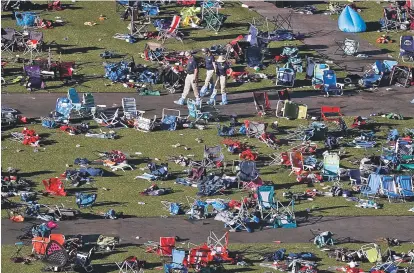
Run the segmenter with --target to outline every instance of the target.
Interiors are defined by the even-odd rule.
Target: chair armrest
[[[337,87],[341,88],[342,90],[344,86],[344,84],[342,83],[337,83],[337,85],[336,83]]]

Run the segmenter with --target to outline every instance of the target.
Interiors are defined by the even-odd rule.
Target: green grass
[[[228,265],[224,265],[227,272],[240,272],[244,271],[261,272],[277,272],[268,268],[260,267],[259,264],[262,260],[263,255],[274,252],[281,248],[285,248],[288,253],[311,252],[317,256],[318,262],[318,269],[326,271],[335,272],[336,267],[347,266],[342,262],[337,262],[318,249],[312,244],[271,244],[231,244],[231,233],[230,236],[230,252],[234,252],[241,253],[245,261],[250,265],[246,268],[238,266]],[[114,262],[120,262],[130,255],[137,256],[138,259],[147,261],[151,266],[144,272],[160,272],[159,268],[163,266],[161,258],[154,254],[145,253],[144,248],[140,247],[124,247],[119,248],[120,252],[115,252],[111,254],[100,257],[97,253],[92,262],[95,272],[119,272]],[[14,246],[6,245],[2,245],[1,251],[2,253],[2,270],[9,273],[28,272],[39,272],[45,266],[40,262],[36,261],[29,265],[11,263],[9,259],[15,251]],[[399,247],[392,247],[397,253],[407,253],[414,245],[406,243]],[[357,250],[360,248],[361,244],[341,244],[340,247]],[[361,263],[360,267],[367,272],[373,265],[369,263]],[[24,248],[22,254],[26,255],[30,254],[31,249],[29,246]],[[385,244],[380,244],[383,251],[387,248]],[[181,247],[186,247],[187,243]]]
[[[72,165],[75,158],[84,157],[93,160],[98,158],[97,151],[108,151],[114,149],[118,149],[131,156],[131,162],[137,165],[137,169],[130,171],[118,171],[112,176],[100,177],[91,185],[85,185],[80,188],[91,188],[98,193],[98,203],[119,202],[119,204],[101,206],[91,209],[96,213],[107,211],[111,207],[124,214],[145,217],[167,215],[161,204],[162,200],[186,203],[186,196],[195,196],[197,188],[183,186],[174,184],[174,179],[158,183],[162,187],[172,187],[174,193],[158,197],[143,196],[139,194],[152,183],[140,179],[134,180],[135,176],[144,173],[139,168],[145,167],[145,158],[158,158],[162,162],[166,162],[168,156],[173,156],[194,154],[196,159],[201,159],[204,145],[210,146],[220,144],[223,138],[218,137],[214,125],[207,130],[187,129],[170,132],[160,131],[146,133],[135,131],[131,129],[122,129],[118,131],[121,138],[117,140],[93,139],[82,136],[70,136],[58,130],[49,130],[38,125],[29,127],[34,129],[42,136],[45,141],[53,144],[43,145],[36,154],[32,148],[10,140],[8,136],[10,132],[22,130],[17,128],[5,133],[2,143],[2,168],[13,167],[21,170],[22,174],[38,183],[36,190],[44,190],[41,180],[61,175],[65,171],[67,164]],[[334,215],[349,216],[372,215],[409,215],[408,209],[412,207],[412,202],[392,204],[383,199],[384,208],[379,210],[361,209],[355,207],[355,203],[346,201],[343,197],[318,197],[313,201],[303,201],[296,205],[296,211],[302,211],[313,206],[315,215]],[[290,169],[280,166],[265,166],[260,171],[263,181],[274,181],[277,197],[282,200],[286,200],[282,197],[283,191],[304,192],[308,186],[296,182],[295,176],[289,176]],[[383,124],[380,132],[376,134],[383,140],[390,128],[397,128],[402,132],[404,128],[414,128],[413,120],[400,121],[388,120],[384,118],[377,118],[378,122]],[[361,159],[364,154],[379,153],[379,148],[364,150],[352,148],[345,148],[348,156],[341,161],[341,167],[348,168],[357,167],[348,162]],[[74,195],[65,197],[41,197],[39,202],[45,204],[64,204],[68,207],[76,207]],[[258,151],[264,161],[266,156],[274,151],[255,139],[247,139],[243,137],[236,137],[255,147],[254,150]],[[279,119],[280,125],[285,128],[293,128],[301,124],[306,125],[307,121],[290,121]],[[185,177],[184,168],[170,161],[170,168],[176,177]],[[225,197],[229,199],[239,199],[247,193],[235,190],[232,194]],[[237,159],[238,155],[231,155],[224,150],[225,160],[231,165],[232,159]],[[186,151],[183,147],[175,148],[171,146],[179,142],[192,150]],[[313,187],[322,191],[323,185],[317,184]],[[195,138],[202,138],[204,143],[197,143]],[[287,150],[287,146],[281,146],[280,151]],[[137,202],[145,202],[145,205],[137,206]],[[265,120],[272,123],[274,119],[269,118]],[[229,166],[226,173],[231,174]],[[139,151],[143,155],[135,155]],[[82,147],[76,148],[77,143]],[[283,138],[282,134],[277,138]],[[110,191],[103,190],[104,187]],[[323,143],[318,144],[323,147]],[[352,140],[343,140],[347,142]]]
[[[126,88],[119,84],[110,85],[110,81],[102,78],[104,73],[103,60],[98,55],[105,50],[114,50],[119,53],[134,57],[136,63],[145,64],[151,66],[156,66],[140,58],[147,40],[139,40],[135,45],[111,37],[116,33],[127,33],[128,21],[124,22],[116,12],[114,2],[108,1],[99,2],[89,1],[80,1],[73,5],[78,9],[67,9],[58,12],[40,11],[40,18],[55,20],[57,16],[66,22],[66,26],[43,30],[45,42],[49,44],[58,44],[51,46],[52,55],[54,60],[75,61],[77,65],[76,74],[84,79],[78,77],[78,83],[74,85],[81,92],[135,92],[134,89]],[[165,45],[168,50],[195,50],[217,44],[226,44],[241,34],[245,36],[248,32],[249,23],[254,18],[261,17],[254,11],[244,8],[237,2],[227,2],[223,13],[229,15],[222,30],[217,34],[213,31],[201,29],[194,30],[182,29],[190,35],[184,39],[184,45],[172,38]],[[4,68],[5,80],[10,84],[3,88],[3,92],[27,92],[26,87],[10,82],[21,73],[22,64],[15,64],[11,62]],[[274,83],[269,79],[264,79],[257,83],[228,84],[228,92],[235,92],[267,88],[274,88]],[[70,86],[63,85],[61,81],[47,81],[47,89],[35,92],[66,92]],[[301,42],[286,43],[282,42],[271,42],[269,48],[281,52],[283,46],[287,44],[304,46]],[[10,13],[5,12],[2,21],[3,27],[17,27],[10,17],[4,17]],[[167,13],[176,12],[181,9],[174,6],[163,6],[161,16],[165,17]],[[260,72],[275,75],[275,67],[272,63]],[[307,50],[305,45],[301,51],[301,55],[315,55],[314,51]],[[303,80],[306,73],[298,73],[297,80]],[[84,26],[87,21],[97,22],[95,26]],[[105,15],[108,19],[104,21],[97,20],[101,14]],[[200,78],[204,79],[205,71],[201,70]],[[309,89],[297,88],[293,90],[311,90],[309,81]],[[162,87],[158,85],[153,87],[161,91]],[[108,62],[118,61],[121,59],[113,59]],[[254,70],[248,69],[252,74]]]
[[[387,6],[390,4],[382,1],[381,3],[374,1],[358,1],[355,3],[357,7],[362,11],[359,13],[366,23],[367,25],[367,31],[362,33],[357,34],[362,38],[367,41],[375,47],[380,49],[384,53],[386,53],[396,59],[398,59],[399,49],[400,37],[404,35],[412,35],[413,31],[406,31],[390,32],[388,33],[384,32],[380,32],[380,26],[379,21],[383,16],[383,7]],[[379,37],[384,34],[390,37],[390,39],[395,41],[392,43],[384,44],[380,44],[376,42]],[[320,4],[315,6],[320,10],[324,10],[327,8],[327,4]],[[333,19],[337,20],[339,16],[337,15],[332,15]],[[339,2],[345,4],[349,4],[349,2]]]

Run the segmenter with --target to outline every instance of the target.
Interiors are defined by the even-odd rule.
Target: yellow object
[[[307,117],[307,105],[299,105],[298,118],[299,119],[306,119]]]

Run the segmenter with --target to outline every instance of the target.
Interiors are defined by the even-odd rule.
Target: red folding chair
[[[341,119],[342,121],[343,116],[340,110],[340,107],[334,106],[322,106],[321,109],[321,117],[323,121],[332,122],[334,122],[339,123]]]
[[[42,181],[45,187],[46,191],[47,192],[53,195],[62,196],[66,196],[66,194],[63,182],[58,178],[57,177],[55,178],[51,178],[47,180],[44,180]]]
[[[158,251],[158,254],[161,256],[172,256],[172,251],[175,247],[175,243],[176,243],[175,237],[160,237],[160,243]]]

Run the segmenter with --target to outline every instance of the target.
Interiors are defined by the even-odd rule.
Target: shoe
[[[185,105],[185,99],[184,98],[180,98],[178,101],[174,101],[175,104],[181,105]]]
[[[222,96],[222,103],[221,101],[220,105],[227,105],[228,103],[227,98],[227,94],[223,93]]]

